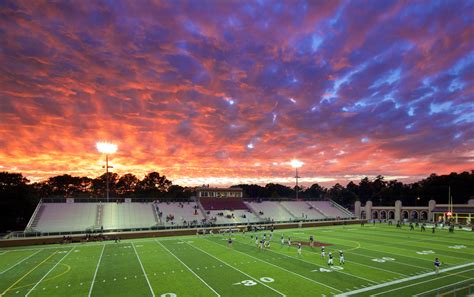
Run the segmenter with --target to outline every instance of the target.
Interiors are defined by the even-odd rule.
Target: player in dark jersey
[[[233,242],[231,237],[229,237],[228,242],[228,247],[232,247],[232,244]]]
[[[333,256],[331,252],[329,252],[328,255],[329,259],[328,257],[328,264],[329,266],[334,265],[333,262]]]
[[[435,268],[435,271],[437,275],[439,273],[439,269],[441,265],[441,264],[438,258],[435,258],[434,264]]]
[[[309,242],[310,240],[310,247],[313,248],[314,244],[314,239],[313,235],[310,235]]]
[[[298,245],[298,250],[297,248],[298,254],[300,257],[301,255],[301,248],[302,250],[301,242],[299,242]]]

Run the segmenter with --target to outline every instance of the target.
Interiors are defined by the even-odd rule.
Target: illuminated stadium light
[[[290,162],[290,163],[293,168],[298,168],[302,167],[304,163],[298,160],[294,159]]]
[[[298,160],[294,159],[293,158],[290,163],[293,168],[295,168],[295,189],[296,201],[298,198],[298,191],[299,193],[298,186],[298,181],[299,177],[298,172],[298,168],[300,168],[302,167],[304,163]]]
[[[108,165],[108,155],[116,152],[118,148],[116,144],[114,144],[106,142],[96,142],[96,147],[98,151],[106,156],[106,163],[105,167],[106,171],[106,197],[107,203],[109,200],[109,182],[108,169],[113,167]]]
[[[108,155],[108,154],[112,154],[116,152],[118,148],[116,144],[114,144],[106,142],[97,142],[96,145],[97,150],[101,153]]]

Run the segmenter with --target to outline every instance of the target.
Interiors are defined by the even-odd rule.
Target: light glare
[[[298,160],[294,159],[290,162],[292,167],[294,168],[298,168],[302,167],[304,163]]]
[[[116,146],[118,145],[106,142],[97,142],[96,145],[97,149],[100,153],[107,154],[112,154],[116,152],[118,147]]]

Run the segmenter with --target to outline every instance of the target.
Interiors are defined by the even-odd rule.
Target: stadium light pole
[[[296,200],[298,200],[298,179],[300,178],[298,175],[298,168],[300,168],[302,167],[304,163],[298,160],[294,159],[290,162],[290,163],[293,168],[295,168],[295,184]]]
[[[106,159],[106,163],[105,167],[106,171],[106,201],[109,202],[109,182],[108,169],[113,167],[108,165],[108,155],[111,154],[115,153],[117,150],[117,145],[115,144],[110,143],[106,142],[98,142],[97,141],[96,146],[97,149],[100,153],[105,154]]]

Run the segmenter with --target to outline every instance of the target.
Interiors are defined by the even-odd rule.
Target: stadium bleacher
[[[295,217],[301,219],[310,219],[319,220],[324,219],[327,217],[315,209],[312,205],[305,201],[285,201],[281,202],[282,207],[283,207],[291,213]]]
[[[260,218],[269,221],[292,221],[296,219],[294,215],[292,214],[281,205],[280,202],[270,201],[263,201],[261,202],[244,202],[247,206],[258,214]]]
[[[173,226],[175,225],[180,226],[189,225],[193,222],[201,223],[206,218],[195,202],[166,202],[154,204],[160,214],[161,220],[161,224],[164,226]]]
[[[266,222],[284,222],[306,220],[319,220],[341,218],[349,218],[353,216],[350,212],[338,205],[333,201],[276,201],[246,202],[237,198],[205,198],[197,202],[133,202],[129,201],[118,203],[89,202],[85,203],[76,202],[60,203],[49,203],[41,202],[34,213],[26,230],[30,232],[52,233],[67,232],[88,232],[92,230],[111,231],[134,229],[167,228],[180,227],[191,227],[212,224],[216,225],[247,224]]]
[[[47,233],[53,232],[70,231],[84,231],[93,228],[96,222],[97,204],[95,203],[43,203],[32,227],[35,231]]]
[[[102,221],[100,226],[105,230],[111,230],[133,228],[149,228],[157,225],[153,211],[153,203],[102,203],[103,213]]]
[[[343,207],[337,207],[335,202],[331,201],[310,201],[308,203],[321,213],[328,218],[346,218],[351,216],[350,212],[348,211],[343,211]]]

